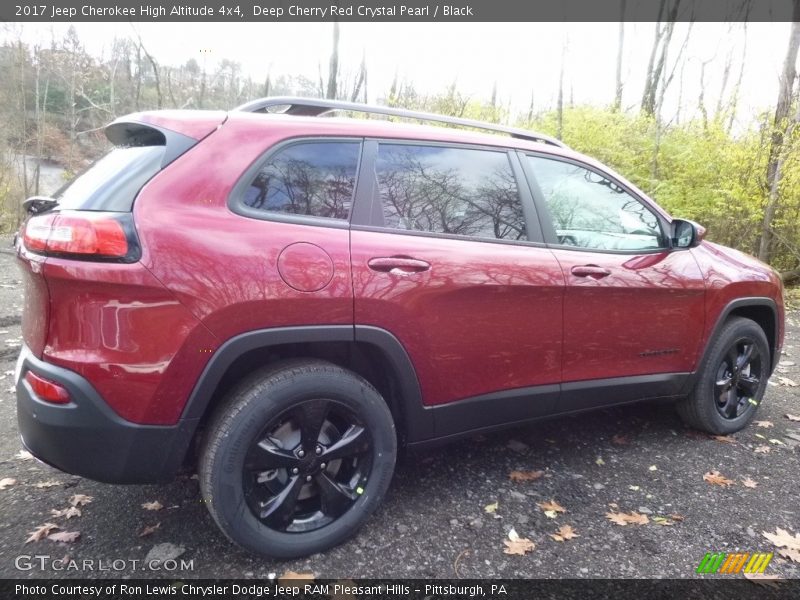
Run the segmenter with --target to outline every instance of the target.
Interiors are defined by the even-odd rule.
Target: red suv
[[[160,111],[129,115],[110,124],[105,133],[117,148],[51,198],[32,198],[17,248],[25,279],[24,346],[15,374],[22,443],[37,457],[61,470],[109,483],[165,482],[197,455],[202,494],[215,520],[228,537],[250,551],[277,557],[295,557],[327,549],[352,535],[381,501],[391,480],[398,444],[417,447],[554,415],[654,398],[674,399],[687,424],[719,435],[739,430],[754,417],[780,353],[785,325],[781,282],[772,269],[747,255],[703,240],[704,228],[672,217],[623,177],[545,135],[483,123],[381,107],[312,99],[276,98],[254,101],[232,112]],[[449,127],[426,127],[374,119],[321,118],[332,111],[377,113],[415,120],[442,121]]]

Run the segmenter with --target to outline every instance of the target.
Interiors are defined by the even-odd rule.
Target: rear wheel
[[[317,360],[289,362],[254,374],[233,391],[213,419],[200,458],[200,480],[203,497],[214,519],[229,538],[250,551],[279,558],[293,558],[328,549],[352,536],[379,504],[390,482],[396,455],[396,437],[391,414],[378,392],[361,377],[334,365]]]
[[[767,339],[761,327],[754,321],[736,316],[726,323],[715,340],[698,374],[698,379],[690,396],[678,405],[679,413],[686,423],[696,428],[715,434],[725,434],[739,431],[752,420],[766,390],[771,357]]]

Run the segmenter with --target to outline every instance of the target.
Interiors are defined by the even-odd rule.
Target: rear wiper
[[[49,210],[59,203],[57,200],[50,197],[42,196],[34,196],[25,200],[22,205],[28,214],[38,214]]]

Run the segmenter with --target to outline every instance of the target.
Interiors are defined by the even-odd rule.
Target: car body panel
[[[662,373],[688,372],[693,370],[702,341],[697,334],[704,330],[705,280],[691,252],[666,250],[660,252],[641,254],[629,254],[577,251],[553,248],[553,252],[561,265],[567,284],[564,308],[564,358],[563,381],[574,381]],[[592,264],[610,273],[600,279],[572,274],[573,268]]]
[[[561,375],[561,315],[565,281],[550,250],[543,247],[355,230],[351,233],[356,324],[384,327],[398,338],[409,354],[421,386],[425,405],[436,405],[486,393],[524,387],[557,383]],[[430,269],[421,273],[403,274],[373,271],[368,265],[371,258],[404,256],[430,263]]]

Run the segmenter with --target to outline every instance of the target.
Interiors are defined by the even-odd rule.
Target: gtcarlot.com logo
[[[719,552],[717,553],[706,553],[696,570],[697,573],[709,574],[712,573],[716,574],[763,573],[773,558],[773,553],[727,553]]]
[[[104,572],[143,571],[164,571],[173,572],[194,570],[194,559],[143,560],[139,559],[76,559],[54,558],[49,555],[20,555],[15,558],[15,568],[20,571],[35,571]]]

